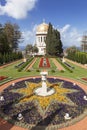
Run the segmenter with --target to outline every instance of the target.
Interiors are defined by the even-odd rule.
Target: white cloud
[[[61,34],[63,34],[67,32],[69,30],[70,26],[68,23],[67,25],[66,25],[60,29]]]
[[[0,5],[0,15],[4,15],[5,14],[9,16],[17,19],[21,19],[26,17],[29,11],[30,11],[34,8],[37,1],[38,0],[5,0],[6,2],[6,4],[4,6]]]
[[[28,44],[33,44],[34,46],[35,42],[35,37],[37,25],[35,24],[32,29],[33,30],[27,30],[22,32],[23,43],[22,41],[20,44],[20,46],[26,46]]]
[[[58,29],[60,32],[63,44],[63,46],[71,46],[75,45],[76,46],[80,46],[81,45],[82,33],[81,35],[80,31],[76,30],[78,29],[73,27],[72,26],[68,24],[63,27]]]

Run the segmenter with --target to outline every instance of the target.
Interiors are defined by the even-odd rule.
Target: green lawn
[[[17,78],[31,76],[40,75],[40,72],[35,71],[40,68],[38,67],[40,60],[40,58],[37,58],[37,60],[33,66],[33,70],[32,68],[31,72],[27,72],[23,70],[24,71],[18,72],[18,70],[14,67],[17,65],[22,61],[18,61],[18,62],[11,65],[2,69],[0,69],[0,75],[11,77],[14,79]],[[50,58],[50,61],[51,67],[49,70],[48,68],[49,76],[53,76],[51,75],[56,76],[66,77],[69,78],[76,79],[76,80],[82,77],[87,77],[87,70],[77,66],[78,65],[76,65],[69,63],[71,65],[75,67],[75,70],[74,68],[73,73],[70,73],[70,72],[66,70],[65,72],[59,72],[57,69],[56,71],[56,67],[52,61]],[[52,68],[53,70],[54,68],[55,72],[52,72]]]
[[[35,75],[36,74],[37,75],[39,73],[36,73],[32,71],[33,72],[28,72],[24,71],[18,72],[18,69],[14,67],[20,63],[20,61],[16,63],[7,67],[0,69],[0,75],[2,75],[14,78],[25,77],[26,76]]]
[[[56,70],[57,68],[53,62],[51,58],[49,58],[50,63],[51,67],[51,69]]]
[[[39,66],[40,58],[38,57],[36,62],[35,63],[32,68],[35,69],[39,69]]]

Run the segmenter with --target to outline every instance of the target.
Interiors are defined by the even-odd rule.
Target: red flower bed
[[[49,68],[50,66],[50,64],[48,58],[41,58],[40,62],[39,67],[44,67]]]
[[[4,76],[0,76],[0,81],[6,79],[8,77]]]
[[[87,81],[87,78],[83,78],[81,79]]]

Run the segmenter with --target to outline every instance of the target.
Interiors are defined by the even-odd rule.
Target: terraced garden
[[[74,124],[80,120],[81,120],[86,116],[87,116],[86,112],[87,110],[87,87],[86,89],[87,83],[87,69],[83,68],[80,67],[75,64],[68,61],[62,62],[61,59],[56,58],[52,58],[34,57],[36,58],[31,58],[26,62],[24,64],[23,60],[17,62],[8,66],[4,67],[0,69],[0,85],[1,90],[0,97],[0,113],[1,117],[13,124],[16,125],[29,129],[34,130],[46,130],[44,129],[51,130],[58,130],[59,128],[63,128],[70,125]],[[50,91],[53,87],[55,91],[55,93],[54,94],[46,97],[37,96],[34,92],[37,87],[41,87],[41,79],[40,72],[42,72],[43,71],[47,71],[48,73],[47,79],[46,84],[47,82],[48,91]],[[16,79],[20,79],[18,80],[16,82]],[[9,83],[6,85],[7,81]]]

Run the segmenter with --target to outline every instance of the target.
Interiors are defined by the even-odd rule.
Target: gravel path
[[[60,129],[58,130],[87,130],[87,117],[84,118],[84,119],[71,126]],[[29,129],[25,129],[17,126],[13,126],[13,125],[8,123],[8,122],[3,120],[3,119],[0,118],[0,130],[27,130]],[[87,86],[83,84],[78,82],[78,81],[73,80],[61,77],[57,77],[57,78],[65,80],[78,84],[83,90],[87,92]],[[28,77],[26,78],[16,79],[16,80],[9,82],[8,83],[1,86],[0,89],[0,93],[2,91],[14,82],[14,83],[30,78]],[[53,76],[48,76],[51,77]]]
[[[59,71],[64,70],[65,70],[62,66],[55,58],[51,58],[51,59],[56,66]]]
[[[87,69],[87,67],[86,66],[76,62],[70,60],[65,58],[65,61],[67,61],[76,65],[85,69]]]
[[[26,69],[27,70],[31,69],[35,62],[36,62],[37,58],[34,58],[32,62]]]

